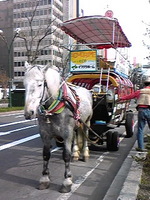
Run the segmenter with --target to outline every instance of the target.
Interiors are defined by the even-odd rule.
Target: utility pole
[[[76,10],[76,16],[79,17],[79,0],[76,0],[76,5],[77,9]]]

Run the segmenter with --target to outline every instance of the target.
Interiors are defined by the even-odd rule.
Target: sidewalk
[[[143,167],[143,162],[137,162],[134,158],[135,156],[146,157],[147,152],[143,152],[141,153],[136,151],[135,149],[137,146],[137,141],[136,141],[130,152],[124,162],[123,162],[122,166],[117,174],[108,191],[103,200],[136,200],[138,194],[139,186],[141,179]],[[118,186],[119,185],[121,184],[122,186],[122,180],[126,180],[123,183],[123,185],[119,195],[117,199],[113,197],[114,192]],[[146,130],[147,134],[150,134],[150,130]]]
[[[141,180],[143,165],[140,163],[134,160],[132,156],[138,156],[139,153],[136,151],[135,150],[135,149],[137,146],[136,142],[135,144],[130,152],[130,153],[126,159],[124,164],[127,164],[128,166],[129,159],[132,159],[132,163],[128,174],[124,183],[121,192],[120,190],[120,194],[117,200],[136,200],[138,194],[139,186]],[[143,155],[141,156],[146,156],[146,152],[143,152],[139,154]]]
[[[135,144],[130,152],[129,156],[130,158],[131,154],[136,156],[138,156],[131,159],[133,159],[131,167],[127,177],[124,183],[121,192],[120,190],[120,194],[117,200],[136,200],[139,191],[139,187],[141,180],[143,168],[144,160],[146,158],[147,154],[147,152],[137,152],[135,151],[135,147],[137,147],[137,143],[135,141]],[[145,132],[145,134],[146,134],[150,135],[150,129],[148,129],[148,125]],[[145,147],[147,143],[147,138],[145,136]],[[150,195],[149,198],[150,200]],[[137,162],[136,160],[137,158]]]
[[[136,141],[133,147],[125,160],[122,165],[116,176],[109,189],[103,200],[132,200],[136,200],[136,197],[138,193],[139,185],[142,172],[142,166],[133,159],[133,155],[134,157],[137,153],[135,150],[136,144],[137,146]],[[120,184],[121,186],[123,182],[123,186],[117,199],[116,198],[116,196],[115,199],[113,195],[118,187]],[[121,181],[125,180],[124,182]]]

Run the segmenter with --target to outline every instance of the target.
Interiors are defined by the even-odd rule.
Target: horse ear
[[[59,72],[59,68],[55,66],[50,64],[51,63],[48,63],[45,68],[45,71],[48,71],[46,70],[50,68]]]
[[[44,72],[46,72],[50,66],[49,65],[48,63],[43,69]]]
[[[28,71],[32,66],[26,61],[25,60],[25,65],[24,66],[26,71]]]

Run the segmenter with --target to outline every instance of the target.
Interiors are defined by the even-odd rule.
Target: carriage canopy
[[[95,15],[93,16],[87,16],[76,18],[66,21],[60,25],[60,28],[67,34],[79,42],[79,43],[84,44],[88,46],[93,49],[101,49],[116,48],[131,47],[131,44],[126,36],[123,31],[117,19],[115,18],[111,18],[104,16],[99,15]]]

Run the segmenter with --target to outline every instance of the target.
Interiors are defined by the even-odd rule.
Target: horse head
[[[25,103],[24,114],[26,119],[31,119],[32,117],[36,117],[38,108],[41,102],[42,101],[43,101],[50,96],[54,98],[57,94],[60,82],[59,74],[56,70],[49,67],[50,66],[37,65],[33,66],[31,65],[27,62],[25,62],[25,75],[24,79],[25,93]]]

